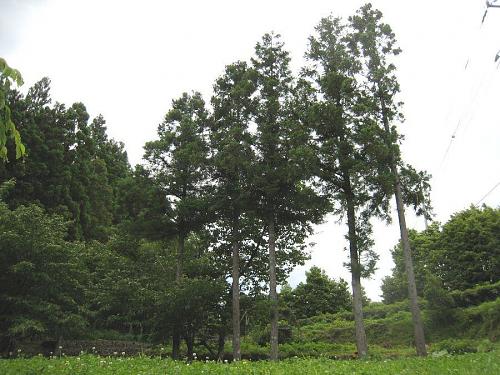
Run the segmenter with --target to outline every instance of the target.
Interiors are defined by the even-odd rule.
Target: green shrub
[[[432,352],[440,352],[445,351],[450,354],[455,354],[474,353],[478,351],[477,346],[478,346],[476,342],[472,340],[466,339],[449,339],[438,342],[432,345]]]
[[[492,351],[496,349],[496,345],[494,343],[487,339],[484,339],[479,342],[477,346],[477,351],[483,353]]]
[[[478,285],[473,288],[461,291],[454,291],[450,293],[456,306],[461,307],[466,307],[480,304],[485,302],[494,300],[500,297],[500,280],[499,282]]]
[[[455,305],[453,299],[448,292],[444,289],[442,281],[436,277],[430,275],[427,279],[427,284],[424,293],[425,297],[428,302],[427,310],[427,314],[432,324],[433,328],[438,327],[448,326],[454,323],[456,318],[455,313]]]
[[[479,305],[460,310],[459,316],[460,326],[463,332],[471,337],[487,337],[492,341],[497,341],[500,336],[500,298],[498,298],[494,301],[486,302]]]

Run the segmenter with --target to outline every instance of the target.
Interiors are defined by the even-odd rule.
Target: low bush
[[[455,354],[474,353],[478,351],[478,344],[476,341],[468,339],[448,339],[432,344],[431,349],[434,352],[440,352],[445,351],[450,354]]]
[[[497,341],[500,336],[500,298],[498,298],[494,301],[486,302],[479,305],[459,310],[459,324],[465,335],[475,338],[486,337],[493,341]]]
[[[500,281],[490,284],[485,284],[479,285],[473,288],[461,291],[454,291],[450,293],[450,294],[453,299],[456,306],[461,307],[467,307],[477,305],[489,301],[495,300],[500,297]]]

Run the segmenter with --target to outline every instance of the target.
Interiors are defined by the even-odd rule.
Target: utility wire
[[[469,105],[463,109],[462,113],[452,134],[450,140],[443,156],[440,164],[438,173],[442,172],[447,157],[449,153],[456,136],[459,129],[464,122],[466,126],[471,122],[474,115],[472,110],[477,98],[480,91],[485,82],[485,77],[487,73],[485,72],[482,77],[478,86],[470,101]],[[497,0],[487,0],[484,14],[480,24],[479,29],[481,29],[486,17],[488,9],[491,7],[494,8],[500,8],[500,4],[496,4]],[[466,71],[469,65],[471,57],[468,53],[464,71]],[[452,105],[450,108],[445,118],[445,122],[447,120],[452,110]],[[495,57],[495,62],[500,59],[500,50]],[[463,118],[467,113],[471,113],[467,121]]]
[[[487,70],[482,77],[475,93],[472,98],[470,106],[469,115],[468,119],[465,122],[463,126],[463,133],[465,133],[467,129],[469,124],[473,121],[475,115],[478,110],[482,109],[483,105],[483,102],[476,103],[478,98],[478,94],[483,93],[488,93],[488,91],[491,87],[494,82],[493,77],[492,77],[495,72],[495,68],[488,72]]]
[[[487,192],[476,204],[477,207],[486,197],[488,197],[499,185],[500,187],[500,181]]]
[[[484,22],[487,15],[488,10],[490,7],[493,8],[500,8],[500,4],[494,4],[498,1],[496,0],[487,0],[486,3],[486,8],[483,17],[482,16],[481,27]]]
[[[444,154],[440,164],[439,171],[441,171],[445,162],[447,156],[451,148],[453,142],[456,136],[456,134],[460,126],[461,122],[461,120],[459,120],[455,129],[452,134],[451,138]]]

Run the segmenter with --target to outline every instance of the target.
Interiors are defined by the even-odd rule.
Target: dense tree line
[[[378,256],[373,248],[371,218],[390,221],[390,199],[395,193],[403,239],[406,233],[403,204],[413,205],[418,213],[429,213],[428,176],[403,162],[399,148],[401,138],[394,124],[402,118],[397,97],[399,90],[392,58],[399,53],[391,28],[382,22],[382,14],[367,4],[346,21],[332,16],[322,19],[308,42],[307,64],[297,76],[290,71],[290,57],[279,35],[265,33],[250,61],[230,63],[216,81],[209,106],[198,92],[184,93],[173,102],[158,130],[157,139],[145,144],[144,164],[131,169],[123,144],[108,138],[102,115],[91,120],[83,104],[51,103],[49,79],[43,78],[24,95],[4,85],[9,110],[26,146],[26,157],[0,164],[2,191],[0,244],[3,270],[0,291],[2,330],[10,339],[37,336],[59,337],[84,335],[86,326],[97,332],[112,330],[154,341],[172,340],[172,356],[178,359],[183,339],[190,358],[196,345],[203,345],[219,357],[227,335],[232,332],[233,359],[241,359],[240,337],[243,317],[253,316],[254,325],[269,325],[270,359],[278,359],[280,313],[296,320],[313,314],[339,311],[351,303],[355,321],[357,350],[360,357],[369,353],[363,320],[363,293],[360,280],[373,274]],[[280,303],[277,290],[292,269],[307,259],[307,237],[329,212],[346,221],[349,246],[352,296],[348,294],[345,281],[334,282],[318,269],[312,269],[294,292],[284,287]],[[412,304],[418,346],[424,342],[417,304]],[[19,156],[18,138],[6,140],[7,155]],[[412,268],[409,247],[405,247],[406,271]]]
[[[443,224],[436,222],[431,224],[426,230],[419,232],[413,230],[409,232],[415,261],[415,272],[417,276],[417,288],[420,295],[425,296],[425,289],[431,289],[437,285],[447,292],[470,289],[480,285],[497,283],[500,279],[500,209],[485,206],[481,207],[472,206],[451,216],[449,221]],[[402,255],[401,245],[399,244],[391,251],[395,265],[392,275],[383,280],[382,290],[384,302],[391,303],[407,299],[406,289],[405,270]]]

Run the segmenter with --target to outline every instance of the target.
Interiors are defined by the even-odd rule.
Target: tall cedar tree
[[[263,221],[267,223],[269,259],[269,294],[271,302],[271,360],[278,360],[278,323],[277,264],[276,248],[279,243],[279,233],[286,237],[298,231],[306,233],[310,230],[309,223],[320,221],[322,216],[321,200],[306,183],[311,177],[311,163],[313,159],[313,152],[307,129],[303,122],[304,118],[300,97],[303,93],[300,85],[295,85],[289,66],[289,53],[285,51],[279,35],[265,34],[262,39],[256,46],[256,56],[251,61],[257,73],[258,88],[256,97],[258,101],[255,121],[257,126],[256,139],[257,162],[255,168],[254,188],[260,197],[258,208]]]
[[[158,126],[158,140],[149,142],[145,145],[145,158],[154,177],[169,199],[173,209],[172,219],[178,241],[176,263],[176,282],[180,283],[183,273],[184,248],[187,236],[194,231],[202,227],[206,219],[207,208],[208,168],[208,145],[207,136],[208,115],[204,101],[199,93],[195,92],[191,95],[184,93],[178,100],[173,100],[171,110],[166,114],[164,122]],[[172,354],[173,358],[178,358],[181,334],[180,329],[176,324],[173,334],[173,345]]]
[[[214,95],[212,99],[213,111],[213,120],[211,128],[211,146],[213,154],[214,180],[216,181],[215,204],[219,220],[223,222],[228,234],[232,255],[232,300],[233,356],[234,360],[241,360],[240,339],[240,256],[242,236],[241,226],[242,216],[247,215],[252,202],[250,186],[251,182],[251,170],[255,157],[252,147],[253,137],[249,130],[250,123],[254,110],[255,100],[251,98],[255,90],[255,73],[243,62],[238,62],[226,67],[225,73],[216,82],[214,86]]]
[[[377,154],[384,151],[383,134],[374,122],[367,121],[364,115],[365,98],[356,79],[361,66],[349,47],[348,31],[338,18],[323,18],[316,28],[317,35],[309,38],[309,48],[305,56],[311,64],[303,73],[311,79],[317,92],[316,102],[311,111],[312,130],[315,135],[320,161],[320,179],[333,204],[333,212],[347,218],[350,259],[349,267],[352,275],[353,304],[357,350],[360,357],[367,356],[367,343],[363,319],[361,277],[368,277],[374,270],[377,256],[372,250],[370,217],[376,216],[386,219],[389,205],[384,185],[376,173],[378,166]]]
[[[83,104],[77,103],[68,108],[58,102],[51,106],[50,83],[49,78],[43,78],[28,90],[26,97],[14,91],[9,92],[9,101],[13,120],[15,121],[26,145],[27,157],[22,160],[14,160],[15,148],[13,144],[9,144],[8,151],[11,162],[0,166],[0,179],[16,178],[17,183],[9,194],[8,202],[11,207],[36,202],[41,205],[50,213],[62,214],[70,222],[68,238],[74,240],[107,240],[111,231],[111,224],[117,224],[117,204],[118,188],[121,180],[129,175],[129,166],[123,144],[107,139],[103,118],[99,115],[90,125],[88,121],[89,117]]]
[[[398,136],[395,126],[391,125],[394,121],[401,119],[400,112],[401,103],[395,99],[399,91],[399,86],[395,73],[395,67],[389,60],[400,53],[400,49],[396,45],[395,36],[390,26],[382,22],[382,13],[372,8],[371,4],[366,4],[357,11],[356,15],[349,18],[354,32],[354,40],[359,53],[364,59],[364,75],[367,80],[366,84],[372,97],[371,110],[374,120],[380,122],[385,133],[385,138],[389,152],[386,161],[387,167],[392,176],[393,190],[395,197],[408,282],[408,290],[410,301],[410,306],[414,327],[416,349],[418,355],[425,356],[426,352],[424,332],[420,311],[417,301],[417,295],[414,271],[404,211],[405,197],[404,186],[400,178],[403,174],[400,170],[403,166],[401,160],[398,144]],[[411,181],[416,182],[420,177],[426,185],[428,179],[425,174],[418,174],[411,168],[407,168],[405,174],[411,176]],[[427,195],[420,190],[415,193],[414,197],[425,204]],[[424,215],[429,210],[425,209]]]

